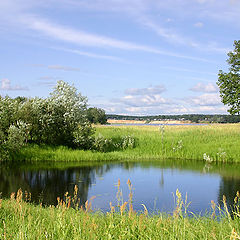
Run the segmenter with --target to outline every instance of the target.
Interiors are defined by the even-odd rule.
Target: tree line
[[[164,115],[144,116],[134,116],[107,114],[107,119],[126,120],[136,120],[145,121],[146,123],[152,121],[157,120],[161,121],[170,120],[189,121],[195,123],[236,123],[240,122],[240,116],[238,115],[231,115],[207,114],[193,114],[173,115]]]

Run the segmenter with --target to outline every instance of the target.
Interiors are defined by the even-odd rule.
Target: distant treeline
[[[240,122],[240,115],[214,115],[198,114],[194,114],[174,115],[165,115],[145,116],[132,116],[118,115],[108,114],[106,115],[108,119],[125,120],[139,120],[148,122],[152,121],[171,120],[190,121],[194,123],[205,123],[203,122],[212,123],[236,123]]]

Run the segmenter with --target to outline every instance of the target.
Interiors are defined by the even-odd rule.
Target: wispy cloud
[[[158,1],[146,0],[130,1],[123,0],[119,1],[105,0],[95,0],[86,2],[82,0],[71,0],[70,2],[74,5],[83,8],[105,12],[107,11],[124,13],[129,15],[136,21],[143,26],[148,28],[170,43],[183,45],[197,49],[201,51],[224,53],[228,52],[228,48],[219,46],[216,43],[214,47],[211,42],[200,42],[191,37],[187,36],[186,33],[180,33],[175,29],[170,29],[169,26],[164,26],[164,21],[161,22],[151,19],[148,15],[154,11],[164,12],[175,13],[180,19],[179,12],[184,13],[185,19],[189,18],[189,22],[191,21],[193,16],[200,18],[206,17],[211,18],[217,18],[216,15],[222,19],[226,18],[230,20],[236,19],[236,14],[239,14],[240,6],[235,0],[230,4],[227,2],[220,2],[216,0],[207,1],[203,0],[198,0],[190,2],[187,0],[178,1],[174,0]],[[194,26],[199,28],[203,27],[203,23],[199,21],[194,24]],[[223,13],[226,16],[223,18],[219,12]],[[172,18],[168,18],[167,23],[171,22]]]
[[[36,67],[45,68],[52,70],[70,71],[74,71],[78,72],[82,69],[75,67],[66,66],[55,64],[51,65],[37,64],[31,64],[32,67]],[[40,77],[40,79],[47,80],[49,80],[49,78],[53,79],[54,77],[56,80],[56,77],[48,76],[42,76],[44,77]]]
[[[50,69],[56,70],[71,71],[80,71],[80,68],[68,67],[69,66],[55,65],[48,65],[47,68]]]
[[[9,91],[25,91],[30,90],[26,87],[23,87],[19,85],[12,85],[10,80],[6,78],[5,78],[1,80],[1,86],[0,90]]]
[[[73,29],[73,28],[56,24],[44,19],[41,19],[33,17],[24,17],[22,20],[23,23],[31,29],[39,32],[46,36],[59,40],[84,46],[102,48],[114,48],[129,51],[140,51],[149,53],[169,56],[178,58],[182,58],[191,60],[207,62],[212,62],[207,59],[202,58],[198,57],[194,57],[180,54],[158,49],[154,47],[139,44],[107,37],[102,35],[98,35],[79,30]]]
[[[191,40],[176,33],[176,31],[174,31],[166,27],[161,26],[158,24],[157,24],[152,20],[146,16],[143,16],[142,14],[142,16],[138,18],[138,22],[144,26],[148,28],[154,32],[159,36],[168,41],[169,42],[176,44],[182,44],[191,46],[195,47],[199,44]]]
[[[194,48],[201,51],[210,52],[208,51],[222,53],[226,53],[230,50],[227,48],[221,47],[220,48],[216,42],[212,42],[202,43],[192,39],[186,35],[182,35],[176,32],[176,30],[170,29],[168,28],[170,27],[164,27],[159,24],[160,23],[157,24],[152,20],[146,16],[143,15],[137,18],[139,23],[146,27],[147,27],[154,32],[159,36],[164,39],[168,42],[174,44],[183,45]],[[203,23],[199,22],[193,25],[198,28],[203,27]]]
[[[55,80],[58,78],[51,76],[43,76],[38,79],[40,80]]]
[[[52,80],[40,80],[42,81],[38,81],[37,84],[39,86],[43,86],[52,87],[56,85],[56,81]]]
[[[60,48],[54,47],[51,49],[59,50],[67,52],[72,53],[83,56],[89,57],[91,58],[102,59],[114,61],[123,61],[123,59],[118,57],[105,55],[101,55],[89,52],[83,51],[78,50],[74,49]]]

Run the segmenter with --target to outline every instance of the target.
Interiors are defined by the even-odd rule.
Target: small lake
[[[173,195],[178,188],[184,198],[187,193],[188,202],[191,202],[188,210],[197,213],[203,213],[211,208],[211,200],[221,204],[222,196],[226,195],[229,204],[232,204],[236,193],[240,188],[240,165],[214,164],[206,164],[203,162],[172,160],[170,161],[133,163],[131,162],[118,163],[86,164],[71,165],[64,163],[58,163],[58,166],[45,163],[12,165],[0,164],[0,191],[3,197],[9,197],[12,192],[16,192],[20,188],[24,191],[31,192],[33,202],[37,203],[41,202],[46,205],[52,205],[57,203],[57,197],[63,197],[66,192],[73,196],[74,186],[78,185],[78,196],[83,203],[95,195],[92,205],[94,210],[109,211],[109,203],[112,202],[116,207],[117,201],[116,195],[118,179],[120,179],[121,184],[120,188],[123,194],[123,200],[127,202],[129,191],[127,183],[129,178],[133,186],[133,209],[139,211],[143,211],[142,203],[146,206],[149,212],[163,211],[169,213],[173,211],[175,205]]]

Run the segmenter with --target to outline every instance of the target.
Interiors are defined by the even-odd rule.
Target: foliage
[[[43,99],[37,98],[28,100],[23,103],[20,113],[22,118],[31,125],[31,133],[32,141],[38,143],[42,143],[54,145],[74,146],[75,132],[78,131],[82,131],[81,136],[81,141],[82,143],[77,146],[88,145],[89,139],[87,133],[92,135],[92,129],[87,120],[86,115],[86,109],[87,99],[80,94],[74,86],[71,86],[62,81],[59,80],[54,90],[47,99]],[[86,141],[86,143],[82,142]]]
[[[63,81],[58,81],[56,86],[48,98],[33,98],[29,99],[22,97],[18,97],[14,99],[7,97],[0,97],[0,149],[1,155],[0,159],[6,158],[10,154],[20,149],[27,140],[34,143],[41,143],[53,145],[62,145],[87,149],[91,148],[93,140],[92,137],[94,131],[87,118],[87,99],[80,94],[74,86],[71,86]]]
[[[129,135],[120,137],[121,136],[109,138],[105,138],[102,134],[99,134],[99,135],[95,137],[95,140],[93,145],[93,149],[98,151],[103,152],[119,151],[124,150],[128,148],[131,148],[129,149],[136,147],[136,139],[133,137]]]
[[[146,161],[168,159],[175,159],[184,161],[192,159],[202,161],[204,152],[213,159],[213,163],[218,162],[240,162],[240,124],[215,124],[211,125],[196,126],[192,125],[178,126],[171,126],[165,125],[164,136],[164,144],[162,145],[161,133],[159,131],[159,127],[151,126],[96,126],[95,143],[95,151],[87,151],[68,149],[70,148],[50,147],[46,148],[41,146],[37,147],[29,146],[25,148],[16,156],[16,160],[41,161],[41,160],[50,161],[69,161],[73,162],[94,161],[108,161],[112,160],[125,161]],[[130,144],[123,152],[122,144],[118,147],[114,147],[113,143],[116,144],[122,142],[123,136],[131,136],[135,143],[133,149]]]
[[[107,122],[107,120],[106,115],[104,110],[100,108],[92,107],[94,108],[88,108],[87,111],[87,117],[90,122],[96,124],[100,123],[101,124],[106,124]]]
[[[66,192],[64,201],[58,197],[58,205],[46,207],[38,206],[28,203],[30,196],[27,192],[23,193],[20,189],[16,195],[12,194],[10,199],[4,200],[0,198],[0,238],[3,239],[176,239],[181,240],[190,239],[240,239],[239,196],[237,192],[235,212],[232,219],[228,211],[225,198],[223,197],[224,209],[212,201],[211,205],[212,209],[209,213],[203,216],[197,216],[192,213],[188,217],[186,204],[179,191],[176,191],[176,207],[173,214],[160,213],[149,216],[146,206],[142,203],[143,211],[136,214],[131,207],[131,199],[129,193],[129,199],[118,207],[111,204],[109,211],[105,214],[98,212],[93,213],[91,210],[91,201],[87,201],[84,208],[79,208],[79,200],[77,196],[77,188],[75,188],[72,199]]]
[[[19,105],[20,105],[18,101],[14,99],[10,99],[8,96],[4,98],[0,97],[0,161],[3,160],[7,160],[11,158],[13,154],[20,150],[22,146],[26,143],[27,140],[29,135],[28,124],[27,124],[20,120],[18,120],[17,113],[18,115]]]
[[[89,122],[86,121],[78,126],[77,128],[73,133],[73,142],[77,148],[84,149],[91,149],[94,143],[94,139],[93,134],[94,134],[94,130],[91,126]]]
[[[16,125],[12,125],[9,127],[8,134],[8,142],[7,142],[10,149],[11,147],[12,151],[16,151],[20,150],[23,145],[27,142],[29,135],[28,124],[25,123],[21,121],[17,121]]]
[[[228,53],[228,58],[229,57],[227,61],[230,66],[228,74],[223,72],[220,69],[218,81],[217,83],[220,89],[220,95],[224,104],[229,106],[230,108],[228,111],[232,114],[240,114],[240,39],[239,41],[235,41],[234,44],[235,49],[232,51]]]

